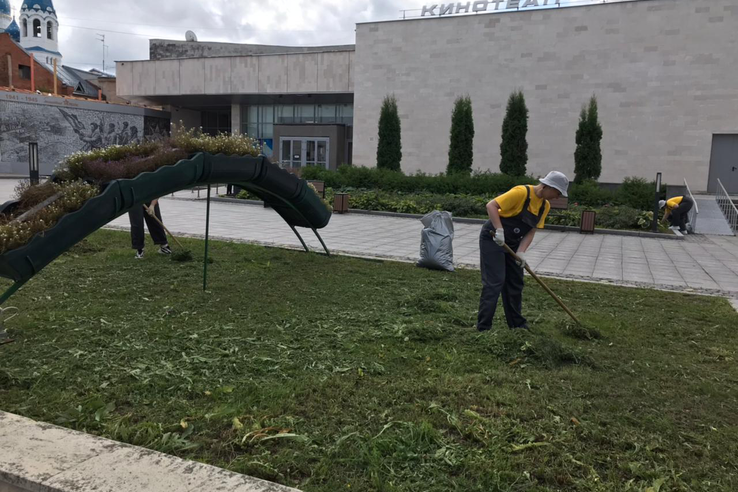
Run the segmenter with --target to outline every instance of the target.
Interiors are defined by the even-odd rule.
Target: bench
[[[549,200],[550,207],[549,216],[553,217],[561,215],[560,213],[556,213],[556,211],[563,211],[568,209],[568,204],[569,200],[565,197],[560,197],[555,199]]]
[[[549,200],[550,208],[552,210],[564,210],[568,209],[568,198],[564,197],[560,197],[555,199]]]

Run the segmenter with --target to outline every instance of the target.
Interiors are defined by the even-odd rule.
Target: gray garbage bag
[[[445,211],[433,211],[422,218],[421,220],[424,226],[421,236],[420,259],[416,266],[427,268],[454,272],[453,259],[453,250],[452,243],[454,235],[454,230],[452,218],[452,213]]]

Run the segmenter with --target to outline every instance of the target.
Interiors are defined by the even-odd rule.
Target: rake
[[[535,273],[526,262],[525,269],[541,286],[560,306],[576,323],[581,325],[581,323],[578,319],[572,312],[563,302]],[[503,246],[508,253],[517,261],[520,261],[520,259],[517,255],[507,244],[503,244]]]

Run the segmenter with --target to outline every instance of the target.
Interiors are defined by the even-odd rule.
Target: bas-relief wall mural
[[[170,128],[169,119],[97,111],[48,105],[19,103],[0,100],[0,173],[28,175],[28,143],[36,141],[39,145],[40,173],[48,176],[64,157],[78,151],[84,151],[116,144],[121,145],[149,140],[158,140],[168,135]]]

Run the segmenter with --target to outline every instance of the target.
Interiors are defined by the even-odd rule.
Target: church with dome
[[[0,54],[18,60],[13,67],[13,72],[17,72],[16,77],[7,77],[6,70],[0,70],[0,86],[13,86],[24,89],[31,88],[27,81],[30,77],[30,59],[32,55],[36,66],[35,75],[38,79],[35,86],[49,91],[53,86],[54,72],[61,87],[60,93],[90,98],[99,98],[99,86],[94,83],[113,78],[96,70],[90,72],[63,65],[63,55],[59,49],[59,23],[56,10],[52,0],[17,0],[21,7],[17,19],[9,0],[0,0]],[[4,60],[0,60],[0,66],[4,66]]]
[[[20,36],[21,34],[19,26],[14,17],[12,16],[11,7],[8,0],[0,0],[0,33],[8,33],[16,42],[20,42]]]
[[[48,65],[53,65],[55,59],[58,66],[62,66],[62,57],[58,47],[58,36],[59,24],[56,12],[52,0],[23,0],[18,22],[13,14],[9,0],[0,0],[0,33],[6,33],[28,53],[32,53],[37,60]]]

